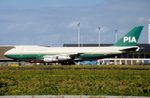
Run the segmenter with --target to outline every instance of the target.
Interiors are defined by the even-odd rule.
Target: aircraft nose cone
[[[5,56],[9,58],[9,54],[10,56],[12,52],[10,51],[12,50],[9,50],[5,52],[4,55]]]
[[[5,52],[4,55],[5,56],[7,57],[9,53],[7,52]]]
[[[8,54],[8,52],[6,52],[5,51],[4,56]]]

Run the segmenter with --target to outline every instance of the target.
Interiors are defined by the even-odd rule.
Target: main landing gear
[[[75,62],[71,61],[64,61],[62,62],[58,62],[62,65],[75,65]]]

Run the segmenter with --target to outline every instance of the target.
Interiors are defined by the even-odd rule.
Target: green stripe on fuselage
[[[49,55],[47,56],[60,55],[58,54],[8,54],[10,55],[5,55],[6,57],[11,58],[17,60],[43,60],[44,58],[44,56]],[[80,56],[78,58],[82,60],[87,60],[98,59],[103,58],[109,55],[101,54],[80,54]]]
[[[46,55],[44,54],[8,54],[10,55],[6,55],[6,57],[18,60],[22,60],[26,59],[26,60],[30,59],[37,60],[42,60],[44,58],[42,57]]]

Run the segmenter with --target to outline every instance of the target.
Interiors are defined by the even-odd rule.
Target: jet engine
[[[64,55],[61,55],[57,56],[44,56],[44,62],[54,62],[67,60],[71,59],[70,56]]]
[[[66,60],[71,59],[70,56],[65,56],[61,55],[56,57],[58,58],[56,59],[61,60]]]
[[[54,57],[45,57],[44,60],[44,62],[54,62],[59,61]]]

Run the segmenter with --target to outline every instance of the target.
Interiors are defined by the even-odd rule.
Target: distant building
[[[4,56],[4,53],[9,50],[13,48],[13,46],[0,46],[0,60],[10,60],[10,59]]]

